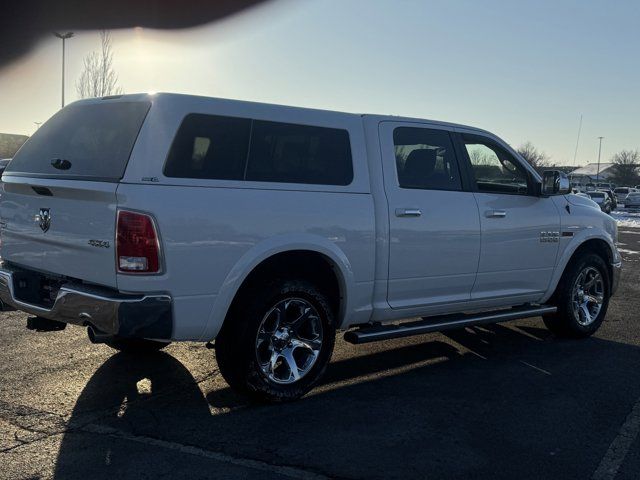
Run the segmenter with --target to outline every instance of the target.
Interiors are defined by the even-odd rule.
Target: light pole
[[[64,107],[65,101],[64,96],[65,98],[65,89],[64,85],[65,77],[65,40],[70,38],[74,36],[74,32],[70,32],[62,33],[54,32],[54,35],[62,40],[62,93],[61,106]]]
[[[601,151],[603,136],[601,136],[596,138],[600,139],[599,140],[599,148],[598,159],[597,170],[596,183],[596,187],[599,180],[600,165],[601,155]]]

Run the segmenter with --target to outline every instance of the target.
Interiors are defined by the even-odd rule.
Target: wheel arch
[[[609,277],[610,287],[613,280],[613,264],[619,260],[616,248],[611,237],[587,232],[585,233],[581,232],[576,237],[570,246],[567,247],[560,258],[554,273],[548,290],[541,301],[543,303],[549,300],[555,292],[562,277],[568,266],[578,258],[585,253],[595,253],[601,256],[607,265]]]
[[[350,293],[353,289],[354,277],[351,264],[344,252],[325,238],[306,234],[295,237],[273,237],[253,247],[238,260],[223,282],[200,340],[208,341],[216,337],[227,317],[234,301],[238,299],[244,289],[266,271],[275,269],[283,273],[297,274],[303,272],[308,268],[316,273],[320,267],[319,283],[329,289],[328,294],[337,320],[336,325],[338,329],[344,322],[350,309],[351,297]],[[315,276],[306,272],[307,278],[311,279]],[[326,268],[322,269],[320,262],[325,262]],[[328,275],[332,272],[333,278]]]

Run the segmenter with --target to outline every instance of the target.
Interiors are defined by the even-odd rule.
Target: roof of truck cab
[[[359,117],[376,122],[387,121],[414,123],[424,123],[441,126],[470,130],[491,135],[489,131],[466,125],[429,119],[394,115],[345,112],[330,110],[249,101],[216,97],[209,97],[193,95],[173,93],[157,92],[159,93],[141,93],[117,95],[81,100],[74,103],[98,103],[104,101],[150,101],[154,103],[169,104],[183,102],[202,102],[202,104],[229,103],[238,103],[246,107],[256,106],[261,108],[279,110],[285,109],[289,111],[322,113],[329,115],[337,115],[341,117]]]

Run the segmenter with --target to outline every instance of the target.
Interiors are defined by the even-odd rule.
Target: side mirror
[[[543,172],[543,181],[541,191],[542,195],[546,196],[561,195],[569,194],[571,191],[571,186],[567,175],[563,172],[559,170],[547,170]]]

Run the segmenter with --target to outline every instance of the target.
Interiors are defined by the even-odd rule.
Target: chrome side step
[[[427,317],[417,321],[396,324],[367,326],[360,327],[346,332],[344,338],[348,343],[359,344],[423,334],[427,333],[478,325],[496,323],[525,318],[539,316],[556,312],[557,308],[553,306],[541,305],[539,306],[525,306],[486,312],[470,314],[461,314]]]

